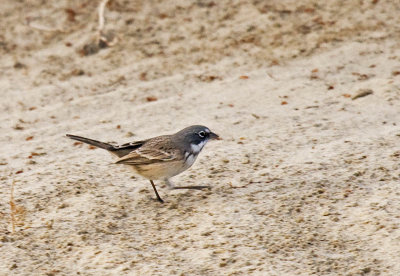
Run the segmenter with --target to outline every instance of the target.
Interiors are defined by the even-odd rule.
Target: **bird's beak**
[[[209,139],[214,140],[222,140],[222,138],[221,138],[216,134],[212,132],[210,132],[209,137]]]

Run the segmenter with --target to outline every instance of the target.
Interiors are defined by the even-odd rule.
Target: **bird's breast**
[[[190,152],[185,152],[184,156],[185,167],[188,168],[192,166],[196,159],[198,154],[197,154]]]

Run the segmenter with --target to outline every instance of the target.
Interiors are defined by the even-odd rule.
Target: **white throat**
[[[202,140],[199,144],[195,145],[197,144],[191,144],[191,149],[193,154],[197,155],[202,149],[207,142],[205,139],[203,142]]]

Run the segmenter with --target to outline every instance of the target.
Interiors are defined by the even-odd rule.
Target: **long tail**
[[[111,152],[116,150],[114,146],[108,143],[106,143],[91,139],[79,136],[68,134],[66,134],[66,136],[74,140],[76,140],[85,143],[107,150]]]

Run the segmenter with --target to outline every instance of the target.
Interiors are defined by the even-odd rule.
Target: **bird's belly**
[[[181,173],[190,167],[195,161],[190,160],[193,161],[189,164],[188,162],[177,161],[158,163],[149,164],[132,166],[135,171],[140,175],[148,179],[154,180],[165,179],[172,177]]]

